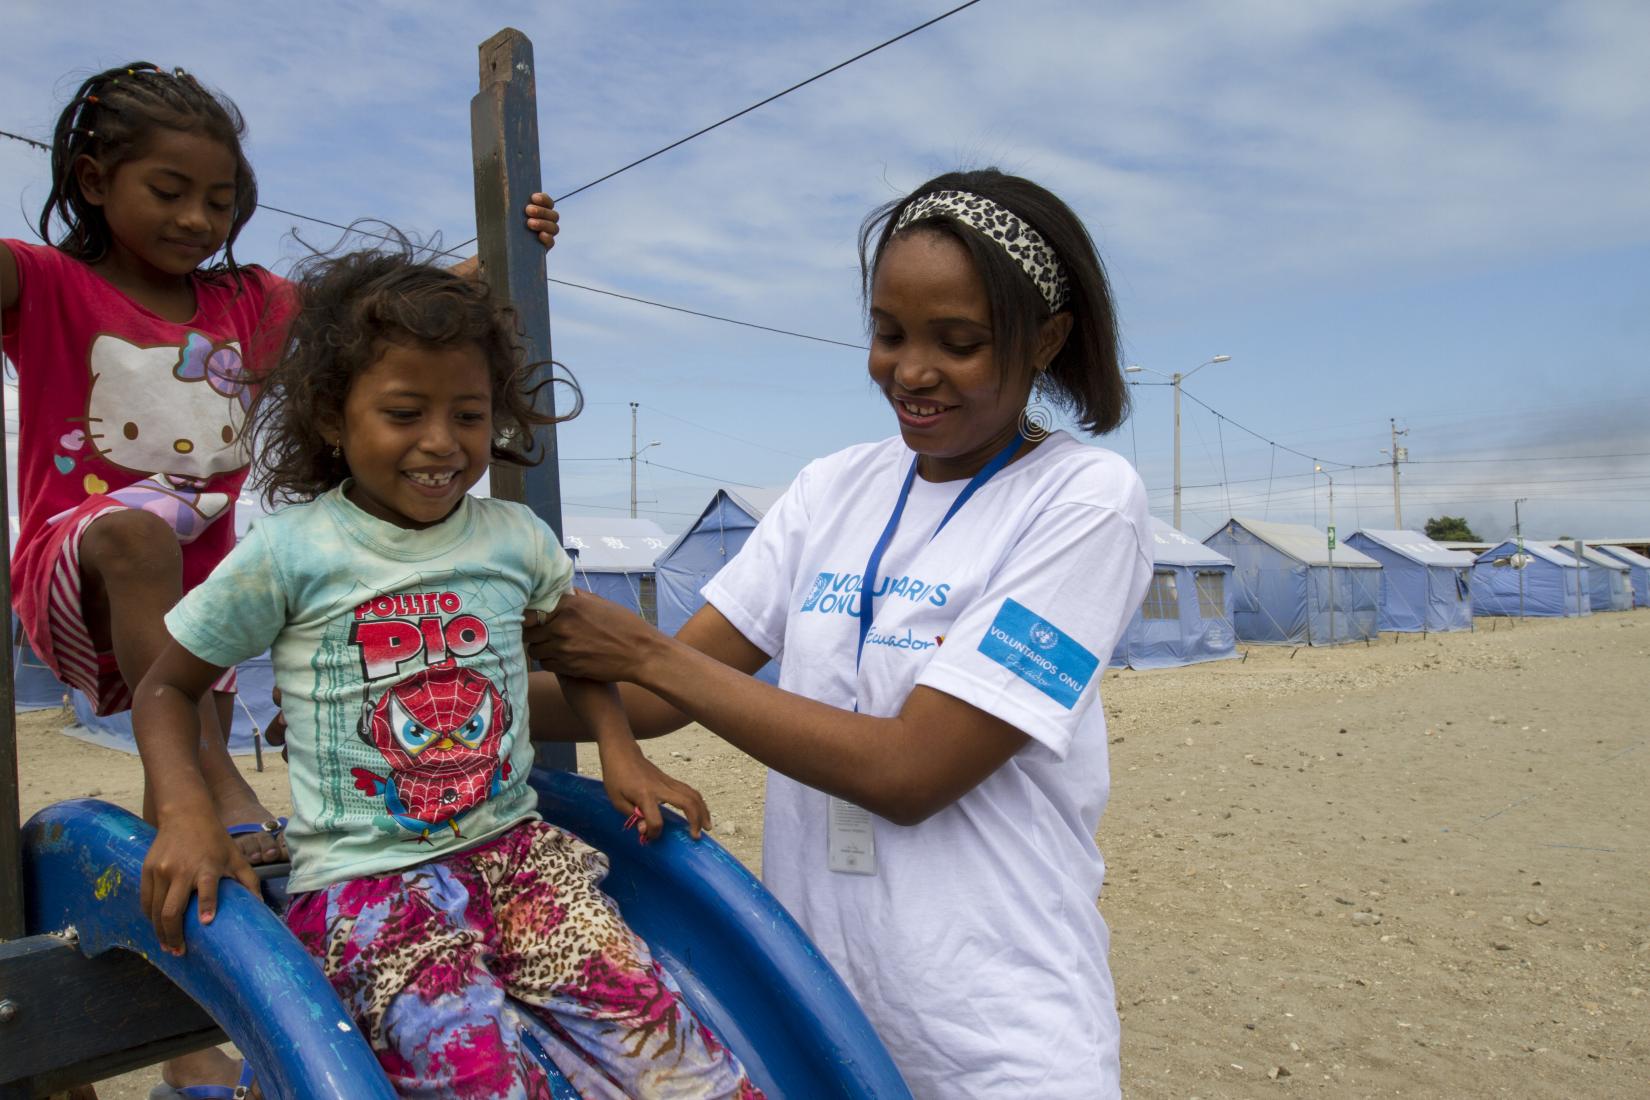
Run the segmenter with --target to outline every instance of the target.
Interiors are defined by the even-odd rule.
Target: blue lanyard
[[[860,592],[858,646],[856,650],[856,670],[859,664],[874,616],[873,604],[878,572],[883,557],[898,527],[917,473],[917,459],[914,456],[889,519],[870,556],[862,576]],[[930,542],[961,509],[976,491],[1008,464],[1025,439],[1017,432],[1015,437],[989,460],[969,481],[951,505],[930,538]]]

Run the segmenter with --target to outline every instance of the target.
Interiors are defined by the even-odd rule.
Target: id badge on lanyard
[[[828,870],[840,873],[875,875],[877,870],[873,816],[867,810],[845,800],[830,795],[827,813]],[[858,645],[856,651],[856,674],[874,618],[874,592],[881,561],[896,532],[917,473],[917,459],[913,458],[889,519],[872,552],[862,576],[858,620]],[[982,485],[1009,463],[1023,442],[1025,437],[1017,435],[974,475],[953,502],[930,537],[931,542]]]

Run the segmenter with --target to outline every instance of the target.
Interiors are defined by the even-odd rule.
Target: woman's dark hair
[[[575,418],[583,407],[583,396],[571,376],[531,380],[538,364],[526,364],[516,339],[514,311],[493,301],[487,284],[416,258],[422,250],[393,228],[372,231],[394,245],[338,254],[316,254],[301,262],[292,277],[299,301],[276,366],[257,380],[262,385],[249,414],[256,477],[269,504],[310,500],[342,482],[350,474],[346,462],[322,436],[325,428],[342,425],[346,400],[355,379],[377,361],[386,342],[431,350],[476,345],[487,363],[491,389],[494,438],[492,460],[530,466],[540,462],[534,428]],[[535,398],[554,381],[570,385],[575,395],[573,411],[559,417],[536,409]]]
[[[1054,403],[1075,413],[1082,427],[1093,434],[1109,432],[1124,422],[1129,402],[1120,360],[1120,341],[1112,296],[1102,262],[1083,223],[1061,199],[1031,181],[990,168],[943,174],[921,185],[912,194],[874,210],[862,226],[859,239],[862,292],[868,307],[876,270],[907,205],[938,191],[966,191],[1002,206],[1037,230],[1057,256],[1067,276],[1069,292],[1061,311],[1070,311],[1074,323],[1066,342],[1037,380],[1039,391]],[[921,229],[947,233],[966,247],[985,285],[998,363],[1005,377],[1032,370],[1041,325],[1053,314],[1046,301],[1022,267],[1002,247],[959,219],[938,213],[897,231],[902,234]]]
[[[81,156],[93,157],[108,173],[141,154],[156,128],[200,134],[225,146],[236,160],[235,194],[222,265],[201,270],[203,277],[240,277],[232,246],[257,206],[257,180],[243,150],[245,119],[230,99],[207,88],[181,69],[164,72],[152,63],[139,61],[110,69],[84,80],[58,117],[52,143],[52,192],[42,208],[37,225],[41,238],[67,254],[90,264],[101,260],[110,251],[111,235],[103,208],[88,201],[81,188],[76,165]],[[53,242],[51,232],[54,215],[66,227],[62,237]]]

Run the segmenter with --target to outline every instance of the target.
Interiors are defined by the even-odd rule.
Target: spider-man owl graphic
[[[368,710],[361,721],[360,736],[380,750],[390,770],[387,778],[365,768],[352,768],[356,788],[370,795],[382,795],[388,814],[420,843],[431,843],[430,834],[444,825],[460,838],[459,818],[497,792],[510,770],[509,760],[500,760],[499,747],[511,720],[508,701],[489,679],[470,668],[461,668],[449,661],[424,670],[392,686]]]

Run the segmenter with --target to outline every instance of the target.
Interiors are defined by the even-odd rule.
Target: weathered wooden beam
[[[138,955],[117,949],[89,959],[62,938],[35,936],[0,943],[0,1072],[0,1090],[11,1089],[11,1095],[41,1096],[150,1064],[162,1057],[227,1041],[215,1022],[186,994]]]
[[[0,940],[16,939],[24,934],[24,914],[21,878],[20,817],[21,808],[15,706],[14,661],[11,630],[7,629],[1,651],[5,662],[0,671]],[[0,571],[0,606],[11,607],[10,562],[10,520],[0,520],[4,525],[3,536],[7,567]],[[0,517],[9,516],[5,464],[0,462]],[[4,392],[0,387],[0,422],[4,413]]]
[[[516,312],[522,345],[529,362],[539,365],[535,382],[548,382],[552,374],[550,319],[543,250],[534,236],[522,229],[522,209],[531,194],[541,189],[542,173],[538,135],[534,58],[531,41],[518,30],[505,28],[480,45],[480,88],[471,105],[479,273],[499,299],[507,301]],[[534,432],[542,463],[529,469],[494,464],[489,488],[494,496],[524,502],[562,538],[563,528],[555,425],[547,425]],[[536,747],[539,766],[576,771],[576,754],[572,744],[541,744]],[[547,383],[540,392],[540,407],[554,413],[554,388]]]
[[[550,377],[551,337],[544,254],[535,237],[522,228],[522,206],[542,186],[532,43],[520,31],[506,28],[480,45],[480,90],[472,101],[472,140],[480,272],[498,298],[509,303],[515,311],[527,360],[539,366],[536,382]],[[555,429],[550,425],[534,433],[545,459],[539,466],[524,471],[512,466],[492,467],[492,495],[525,502],[561,536],[562,523]],[[541,407],[554,412],[553,393],[548,385],[541,393]]]

